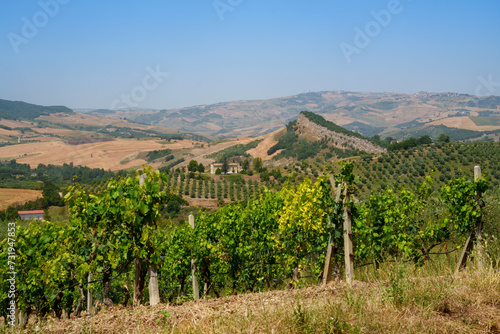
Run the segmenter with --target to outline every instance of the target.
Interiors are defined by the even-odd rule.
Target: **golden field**
[[[24,203],[28,201],[36,200],[38,198],[42,197],[42,191],[35,190],[17,189],[0,188],[0,210],[4,210],[10,205],[18,203]]]
[[[189,140],[180,141],[167,144],[153,140],[121,139],[117,139],[112,141],[77,145],[70,145],[60,140],[13,145],[0,148],[0,160],[15,159],[20,163],[28,163],[33,169],[39,164],[46,164],[61,165],[65,163],[86,166],[93,168],[101,168],[114,171],[140,166],[147,161],[137,156],[142,152],[163,149],[171,149],[173,150],[187,148],[193,146],[193,142]]]

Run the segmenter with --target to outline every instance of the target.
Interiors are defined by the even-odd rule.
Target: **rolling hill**
[[[286,128],[286,133],[283,133],[276,144],[268,149],[268,155],[272,155],[278,152],[274,159],[277,160],[284,158],[289,158],[301,161],[309,158],[322,157],[326,160],[333,158],[331,157],[342,158],[357,155],[361,153],[384,153],[386,150],[373,142],[368,138],[356,132],[351,131],[339,126],[332,122],[326,120],[320,115],[307,111],[302,111],[299,115],[297,119],[289,123]]]
[[[77,113],[66,107],[48,107],[15,101],[0,100],[0,160],[14,160],[36,167],[39,163],[61,165],[65,163],[114,170],[126,169],[139,166],[148,161],[144,158],[148,151],[166,149],[183,149],[187,147],[193,147],[194,143],[211,141],[210,139],[200,135],[169,128],[152,126],[119,119],[109,118],[86,114]]]
[[[500,130],[498,119],[500,115],[500,96],[481,97],[454,93],[431,93],[421,92],[413,94],[353,92],[339,91],[321,91],[263,100],[234,101],[176,109],[149,110],[101,110],[90,111],[91,114],[115,118],[125,118],[138,122],[160,126],[168,126],[181,130],[227,138],[257,136],[272,132],[283,127],[290,121],[298,117],[300,111],[307,110],[321,115],[326,119],[351,130],[358,131],[366,136],[381,135],[391,135],[397,139],[405,137],[408,129],[421,126],[442,124],[451,128],[460,128],[476,131],[475,137],[480,137],[487,131]],[[466,121],[459,119],[465,117]]]
[[[23,120],[32,121],[39,117],[44,115],[59,114],[65,114],[69,115],[75,113],[70,109],[63,106],[43,106],[31,104],[25,102],[19,101],[14,101],[4,100],[0,99],[0,118],[12,120]]]

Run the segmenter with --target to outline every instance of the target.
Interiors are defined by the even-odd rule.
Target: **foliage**
[[[432,179],[428,176],[426,181],[413,192],[402,187],[398,195],[391,189],[387,189],[379,194],[372,194],[366,203],[360,208],[355,227],[356,243],[356,254],[359,259],[369,259],[378,263],[391,256],[402,257],[421,263],[432,249],[443,242],[449,240],[455,240],[460,244],[464,239],[481,218],[482,212],[479,203],[481,203],[480,194],[486,190],[488,185],[484,178],[475,182],[466,178],[454,179],[442,188],[442,193],[441,197],[448,208],[448,212],[428,212],[427,205],[431,192]]]
[[[52,182],[48,181],[45,181],[43,187],[43,205],[44,209],[45,209],[51,206],[64,206],[64,202],[63,198],[59,195],[59,190]]]
[[[266,190],[259,197],[224,206],[214,213],[201,213],[197,216],[194,230],[184,222],[177,224],[169,223],[165,229],[158,228],[158,221],[165,208],[170,213],[169,203],[183,201],[180,197],[169,193],[171,178],[179,176],[182,183],[187,176],[180,172],[164,174],[150,168],[144,169],[145,179],[141,185],[141,174],[110,180],[105,189],[92,193],[77,185],[70,188],[66,197],[69,201],[70,226],[63,226],[47,222],[19,229],[17,236],[18,250],[16,260],[22,270],[20,275],[19,298],[20,306],[26,310],[34,307],[43,314],[51,310],[58,312],[64,307],[71,310],[79,297],[75,287],[83,282],[88,272],[92,272],[102,280],[103,300],[107,298],[104,287],[110,280],[111,272],[121,274],[134,259],[146,265],[153,264],[159,268],[161,286],[165,287],[161,298],[172,300],[190,292],[191,256],[196,264],[196,277],[218,296],[220,290],[235,292],[270,289],[285,280],[290,281],[296,272],[303,277],[309,275],[315,279],[321,277],[324,261],[324,251],[329,239],[336,245],[342,244],[344,214],[350,214],[354,220],[355,260],[360,261],[382,262],[393,257],[412,259],[419,265],[430,251],[443,241],[461,242],[481,217],[482,194],[489,186],[483,178],[475,182],[463,178],[450,181],[442,190],[443,206],[448,206],[448,210],[438,212],[428,205],[431,200],[431,176],[412,192],[404,188],[388,189],[372,196],[364,203],[354,202],[357,186],[353,163],[342,163],[339,172],[330,179],[321,174],[314,182],[307,178],[296,186],[287,183],[280,192]],[[404,278],[395,274],[387,291],[389,297],[399,304]],[[234,197],[243,182],[235,178],[224,179],[224,197]],[[7,283],[0,284],[0,304],[6,304]],[[217,197],[222,201],[222,182],[218,182]],[[0,245],[5,253],[9,246],[6,238]],[[337,198],[333,196],[332,181],[339,190]],[[123,282],[130,281],[132,272],[127,270]],[[186,181],[201,186],[194,179],[187,177]],[[250,183],[249,189],[256,192],[258,188]],[[339,262],[342,253],[337,252],[335,261]],[[138,275],[145,279],[145,273],[138,271]],[[210,191],[215,198],[213,182]]]
[[[263,165],[262,158],[258,157],[257,157],[253,159],[252,164],[253,168],[256,173],[260,173],[262,171]]]
[[[78,239],[76,244],[89,249],[90,253],[85,260],[91,266],[81,266],[82,271],[101,272],[108,268],[117,269],[135,258],[139,261],[159,263],[159,255],[155,252],[152,237],[155,232],[158,218],[169,197],[167,193],[160,188],[160,182],[166,183],[166,176],[148,167],[144,168],[145,178],[141,182],[141,175],[137,172],[135,176],[116,180],[110,180],[105,190],[98,194],[88,194],[83,189],[74,187],[70,188],[66,198],[69,202],[70,221]],[[143,281],[146,272],[136,273]]]
[[[60,113],[71,114],[75,113],[71,109],[61,106],[52,106],[48,107],[37,105],[27,103],[19,101],[12,101],[4,100],[0,99],[0,118],[15,120],[27,120],[31,121],[43,115],[47,115],[55,113]]]
[[[344,134],[348,136],[357,137],[357,138],[369,140],[369,138],[365,137],[362,135],[356,132],[351,131],[344,128],[335,124],[335,123],[328,121],[321,116],[317,114],[307,111],[303,111],[300,113],[305,116],[311,121],[328,129],[332,131]]]
[[[146,159],[148,162],[153,161],[160,158],[166,157],[165,160],[166,161],[172,160],[173,159],[172,150],[168,149],[163,149],[165,150],[157,150],[149,151],[146,155]]]
[[[401,142],[397,142],[389,145],[387,148],[388,151],[405,150],[421,145],[427,145],[432,143],[432,139],[427,135],[425,135],[417,139],[412,137],[409,139],[405,140]],[[449,136],[448,139],[449,141]]]
[[[224,160],[222,164],[222,166],[220,170],[222,174],[227,174],[227,173],[229,170],[229,166],[227,160]]]
[[[481,196],[488,188],[488,181],[483,177],[476,181],[473,181],[464,177],[452,180],[442,188],[442,197],[448,206],[450,215],[445,221],[451,223],[457,232],[464,234],[470,232],[472,228],[480,222],[482,217],[482,207],[485,206]]]
[[[276,159],[288,158],[293,157],[300,161],[310,158],[316,157],[322,150],[329,149],[329,152],[324,152],[325,155],[329,160],[334,154],[339,158],[349,157],[357,154],[357,151],[347,142],[343,144],[345,148],[339,148],[329,143],[330,140],[326,137],[316,141],[312,141],[304,138],[300,138],[298,132],[297,122],[296,120],[289,123],[286,128],[286,133],[279,139],[277,143],[268,150],[268,155],[273,154],[279,150],[283,150],[273,158]],[[302,113],[313,122],[326,128],[346,135],[363,139],[371,140],[357,133],[350,131],[324,119],[324,118],[311,112],[303,111]]]
[[[164,167],[160,168],[160,171],[165,172],[163,171],[167,171],[176,166],[180,164],[186,160],[183,158],[179,158],[181,159],[176,160]]]
[[[444,143],[448,143],[450,142],[450,138],[449,136],[444,134],[440,134],[437,139],[437,142]]]
[[[238,144],[231,146],[219,151],[213,153],[206,156],[206,158],[214,159],[220,162],[225,161],[235,156],[250,156],[246,152],[251,149],[256,148],[262,140],[255,140],[245,144]]]
[[[340,231],[341,225],[333,223],[340,220],[341,212],[336,212],[331,193],[331,187],[328,180],[324,177],[319,177],[314,184],[308,179],[296,187],[285,186],[282,190],[281,194],[283,201],[283,207],[279,213],[278,224],[279,232],[276,237],[277,241],[276,247],[282,254],[289,271],[298,266],[301,259],[311,252],[326,247],[328,240],[328,232],[333,233],[338,239],[341,235]],[[314,269],[316,277],[321,273],[323,262],[319,260]],[[333,217],[334,213],[338,216]]]
[[[43,317],[48,311],[53,310],[60,314],[62,307],[72,303],[72,292],[68,290],[61,290],[62,287],[70,286],[72,282],[72,273],[74,273],[76,261],[73,260],[73,253],[71,239],[67,229],[57,224],[46,222],[33,222],[26,228],[18,228],[14,237],[16,241],[15,245],[16,255],[14,263],[17,272],[16,277],[16,287],[18,292],[16,296],[16,304],[26,313],[32,306],[36,307],[39,316]],[[0,304],[4,305],[8,300],[5,283],[1,284]],[[8,277],[7,271],[14,271],[5,265],[0,270],[3,277]],[[0,244],[0,248],[7,253],[8,239],[6,238]]]
[[[442,134],[449,136],[451,141],[461,141],[473,139],[482,137],[485,134],[496,134],[500,133],[500,130],[486,131],[478,131],[456,128],[449,127],[442,125],[435,125],[421,126],[423,124],[416,121],[411,121],[416,125],[420,125],[420,126],[413,128],[408,129],[403,131],[399,131],[391,134],[394,138],[401,139],[409,137],[415,137],[417,138],[422,136],[427,135],[435,139],[439,137]],[[404,126],[403,123],[396,127]]]
[[[195,160],[191,160],[188,165],[187,167],[188,171],[193,172],[199,171],[198,170],[198,162]]]
[[[71,163],[60,166],[39,164],[36,168],[31,168],[29,164],[16,163],[16,160],[10,160],[9,162],[0,164],[0,187],[19,188],[35,188],[40,186],[36,181],[49,181],[53,183],[68,185],[75,182],[84,183],[89,183],[94,181],[103,180],[114,176],[114,173],[100,168],[92,168],[81,166],[75,166]]]
[[[287,130],[285,134],[278,140],[278,142],[267,151],[267,154],[270,155],[274,154],[276,151],[284,149],[284,150],[288,150],[292,149],[294,144],[295,145],[298,141],[298,136],[295,132],[296,128],[296,121],[294,121],[287,124],[286,128]]]

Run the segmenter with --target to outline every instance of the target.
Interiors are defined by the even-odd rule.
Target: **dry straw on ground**
[[[391,270],[376,274],[378,278],[371,281],[355,281],[351,288],[343,282],[334,282],[326,286],[311,286],[300,289],[255,293],[174,304],[122,308],[118,307],[102,311],[93,317],[85,317],[62,321],[51,319],[40,325],[39,330],[48,333],[380,333],[500,333],[500,272],[495,268],[480,273],[472,269],[457,276],[427,277],[422,273],[410,278],[408,274],[414,274],[414,268],[394,266]],[[38,325],[30,324],[31,330]]]

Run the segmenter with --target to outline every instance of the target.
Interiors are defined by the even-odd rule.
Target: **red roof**
[[[35,214],[44,214],[44,211],[42,210],[35,210],[31,211],[18,211],[19,216],[20,215]]]

